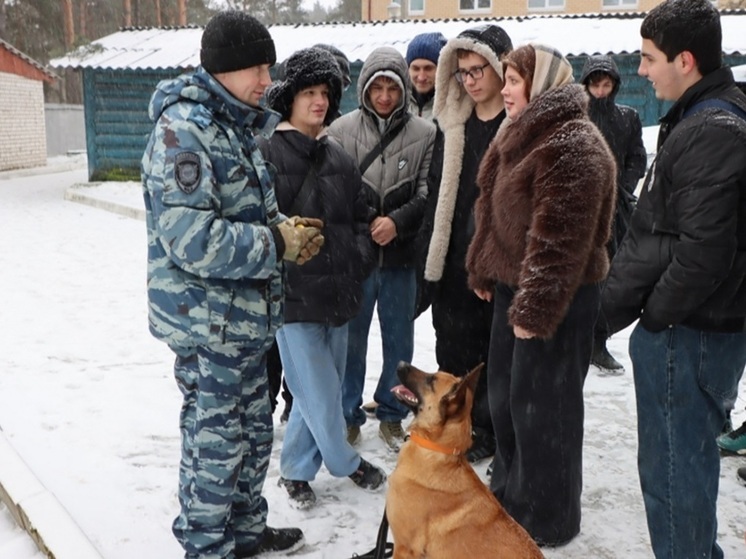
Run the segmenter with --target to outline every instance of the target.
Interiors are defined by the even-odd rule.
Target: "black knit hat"
[[[284,61],[285,75],[283,80],[274,82],[266,92],[268,106],[281,114],[283,120],[289,120],[295,95],[300,91],[308,87],[325,84],[329,86],[329,105],[324,123],[328,126],[338,114],[342,90],[342,76],[336,58],[327,50],[315,46],[297,51]]]
[[[270,34],[267,29],[260,21],[244,12],[233,10],[217,13],[207,24],[202,35],[200,56],[201,64],[205,70],[212,74],[236,71],[264,64],[273,65],[276,61],[276,55],[274,43]]]
[[[339,66],[342,75],[343,87],[346,88],[351,84],[350,69],[350,64],[346,55],[339,49],[336,46],[320,43],[313,46],[327,51],[333,55]]]
[[[486,24],[481,26],[476,27],[465,30],[458,35],[458,37],[465,38],[469,38],[486,45],[494,52],[498,59],[503,55],[512,50],[512,42],[506,31],[497,25]]]

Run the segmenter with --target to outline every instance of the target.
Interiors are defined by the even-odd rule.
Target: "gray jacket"
[[[362,67],[357,87],[360,108],[334,121],[329,129],[329,134],[338,140],[359,165],[380,142],[386,131],[397,126],[403,119],[407,119],[402,129],[379,156],[364,171],[362,179],[372,216],[389,216],[397,226],[397,237],[392,243],[379,249],[379,264],[383,266],[410,266],[414,264],[414,240],[422,219],[427,195],[427,173],[429,168],[436,131],[435,124],[422,118],[409,115],[407,111],[411,89],[406,62],[399,52],[390,47],[380,47],[371,53]],[[400,85],[403,94],[399,105],[385,121],[378,117],[369,102],[367,90],[374,79],[380,75],[385,75],[393,79]]]

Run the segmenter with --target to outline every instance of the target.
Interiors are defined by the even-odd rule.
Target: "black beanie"
[[[506,31],[496,25],[487,24],[465,30],[458,35],[458,37],[469,38],[486,45],[493,51],[499,60],[503,55],[512,50],[512,42]]]
[[[265,26],[255,18],[243,12],[235,10],[228,10],[216,14],[207,24],[202,35],[200,57],[201,64],[206,71],[212,74],[236,71],[264,64],[273,65],[276,61],[276,55],[274,43],[270,34]]]
[[[327,126],[338,114],[342,90],[342,77],[337,60],[328,50],[316,47],[312,47],[297,51],[284,61],[285,76],[283,80],[274,82],[266,92],[268,106],[281,114],[283,120],[289,120],[295,95],[300,91],[308,87],[325,84],[329,86],[329,105],[324,122]]]

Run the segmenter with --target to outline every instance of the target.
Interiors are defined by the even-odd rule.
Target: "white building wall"
[[[2,126],[0,126],[0,171],[5,170],[34,167],[46,164],[46,144],[43,82],[0,71],[0,111],[2,111]]]

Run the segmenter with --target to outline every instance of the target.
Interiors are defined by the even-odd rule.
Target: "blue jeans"
[[[280,460],[280,471],[283,479],[312,481],[323,463],[334,477],[343,477],[352,474],[360,464],[360,456],[347,442],[345,420],[342,412],[341,389],[347,350],[347,325],[337,327],[316,323],[287,323],[278,331],[277,340],[287,384],[294,398],[286,429]]]
[[[402,421],[409,411],[397,401],[389,390],[400,383],[396,374],[396,369],[400,361],[411,362],[413,356],[414,334],[414,323],[412,319],[416,290],[415,269],[400,267],[386,268],[376,268],[363,285],[363,298],[360,312],[349,324],[348,350],[342,401],[347,426],[362,425],[366,419],[365,413],[361,410],[363,390],[366,374],[366,363],[369,332],[374,309],[377,305],[383,350],[383,366],[374,396],[378,406],[376,412],[377,418],[382,421]]]
[[[724,402],[734,397],[746,360],[746,333],[725,333],[705,332],[681,326],[674,326],[653,334],[638,323],[630,337],[630,354],[633,365],[638,417],[638,468],[653,551],[656,559],[677,559],[682,558],[723,559],[723,552],[716,542],[717,532],[716,505],[719,481],[720,461],[716,438],[720,434],[725,418]]]

